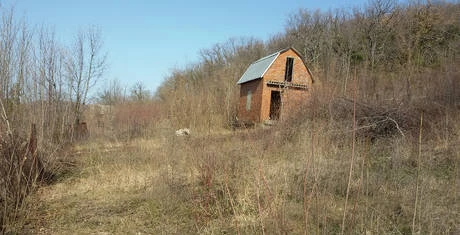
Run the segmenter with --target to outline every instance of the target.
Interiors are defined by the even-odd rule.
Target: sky
[[[138,82],[143,83],[149,90],[154,91],[170,73],[174,69],[180,69],[189,64],[198,62],[200,50],[209,48],[218,43],[223,43],[231,38],[239,38],[250,37],[266,41],[272,36],[283,31],[289,16],[301,8],[325,11],[339,8],[350,9],[356,6],[360,6],[368,0],[266,0],[262,1],[250,0],[229,0],[225,1],[215,0],[166,0],[160,1],[152,0],[21,0],[0,0],[2,6],[13,6],[16,15],[22,17],[33,26],[39,27],[44,25],[54,29],[58,40],[69,46],[79,30],[86,28],[93,25],[101,29],[104,42],[104,49],[108,54],[108,71],[104,74],[101,84],[117,78],[124,86],[129,87]]]

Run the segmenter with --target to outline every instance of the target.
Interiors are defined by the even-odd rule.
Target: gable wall
[[[283,82],[285,77],[285,70],[287,57],[291,57],[294,58],[294,65],[293,70],[292,83],[307,85],[308,90],[301,90],[292,88],[286,89],[282,93],[282,100],[283,106],[281,116],[281,118],[285,117],[297,109],[300,105],[308,100],[312,83],[311,77],[301,58],[297,54],[296,52],[291,49],[280,54],[266,73],[263,79],[264,87],[262,94],[261,115],[260,121],[269,119],[271,92],[273,90],[281,90],[278,88],[266,85],[266,81],[276,81]]]
[[[286,61],[287,57],[291,57],[294,58],[294,62],[293,75],[292,83],[303,84],[310,86],[312,81],[307,69],[304,64],[302,60],[297,54],[294,50],[290,49],[280,54],[267,71],[264,76],[264,80],[265,82],[270,80],[275,81],[283,82],[284,81]]]

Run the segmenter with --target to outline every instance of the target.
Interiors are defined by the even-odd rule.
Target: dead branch
[[[12,137],[12,132],[8,118],[3,102],[1,98],[0,99],[0,105],[2,110],[0,111],[2,111],[1,116],[5,123],[7,128],[7,132],[8,136]]]

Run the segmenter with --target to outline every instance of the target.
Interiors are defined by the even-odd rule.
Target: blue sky
[[[104,81],[116,78],[128,87],[139,81],[145,84],[150,90],[154,91],[173,68],[182,68],[191,63],[198,62],[199,50],[209,48],[215,44],[224,42],[230,38],[252,37],[266,41],[270,36],[283,31],[288,16],[300,8],[306,8],[313,11],[317,9],[324,11],[331,9],[341,8],[350,9],[355,6],[359,6],[368,0],[323,0],[319,1],[283,0],[267,0],[263,1],[233,0],[222,1],[216,0],[189,1],[169,0],[160,1],[124,0],[13,0],[1,2],[3,6],[14,6],[17,16],[24,16],[31,25],[38,26],[43,24],[54,28],[59,41],[69,43],[80,29],[92,25],[98,26],[102,31],[105,49],[108,53],[108,59],[109,69],[104,76]]]

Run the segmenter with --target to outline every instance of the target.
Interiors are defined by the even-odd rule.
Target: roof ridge
[[[279,52],[276,52],[261,58],[251,64],[254,64],[263,60],[267,59],[271,57],[276,56],[279,54],[280,54],[281,51],[277,51]]]

